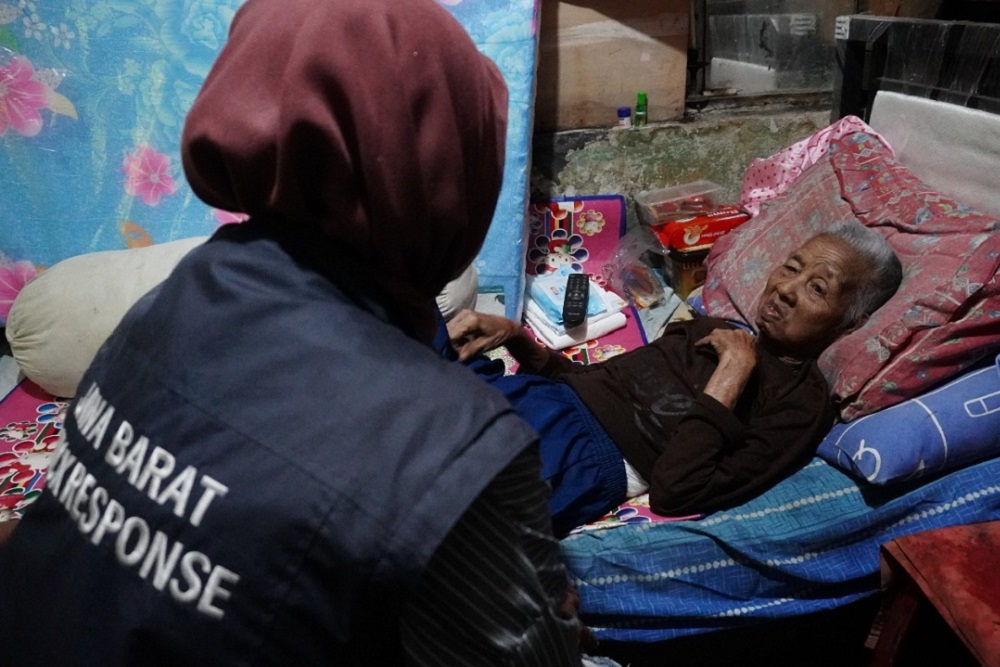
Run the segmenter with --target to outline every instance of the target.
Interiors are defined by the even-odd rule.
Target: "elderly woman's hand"
[[[521,325],[504,317],[482,313],[470,310],[462,310],[447,323],[449,338],[461,361],[466,361],[477,354],[494,348],[519,335],[522,329]]]
[[[756,339],[746,331],[738,329],[715,329],[715,330],[695,343],[699,346],[710,346],[719,355],[719,363],[703,391],[730,409],[734,407],[756,365]]]

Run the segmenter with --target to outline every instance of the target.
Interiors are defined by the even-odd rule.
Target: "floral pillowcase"
[[[838,221],[853,218],[884,233],[903,264],[904,280],[896,295],[859,329],[833,343],[818,361],[846,422],[919,395],[1000,350],[1000,233],[1000,219],[977,212],[930,188],[894,160],[891,150],[870,133],[856,132],[833,141],[826,156],[804,170],[785,193],[763,204],[759,215],[716,242],[706,261],[708,275],[703,293],[705,311],[711,315],[751,322],[768,273],[807,239]]]

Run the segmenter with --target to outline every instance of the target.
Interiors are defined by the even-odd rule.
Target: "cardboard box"
[[[534,109],[535,130],[542,132],[586,128],[611,128],[617,124],[617,108],[624,106],[635,107],[638,90],[648,92],[648,124],[681,119],[684,114],[688,56],[690,7],[687,0],[589,0],[582,3],[575,0],[547,0],[540,4],[539,53]],[[626,130],[638,133],[639,129]]]
[[[679,298],[684,299],[696,288],[704,284],[707,272],[704,262],[709,252],[708,248],[689,250],[673,250],[669,253],[669,257],[674,266],[673,273],[675,277],[673,288]]]

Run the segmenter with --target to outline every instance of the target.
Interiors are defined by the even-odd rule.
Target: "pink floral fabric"
[[[171,172],[170,157],[148,146],[138,146],[135,151],[125,156],[123,163],[122,170],[125,176],[125,190],[130,195],[140,197],[147,206],[157,206],[165,195],[171,195],[175,193],[178,186]]]
[[[1000,350],[1000,233],[1000,220],[972,209],[925,185],[896,160],[881,138],[860,131],[831,141],[829,151],[801,174],[783,194],[764,204],[759,215],[716,242],[707,260],[708,274],[703,296],[709,314],[750,322],[767,275],[796,246],[831,224],[850,215],[885,234],[904,266],[904,281],[896,295],[861,328],[831,345],[818,360],[845,422],[918,395]]]
[[[14,262],[5,261],[4,257],[0,254],[0,322],[5,322],[16,296],[25,285],[38,273],[38,269],[28,261]]]
[[[886,141],[861,119],[855,116],[846,116],[827,127],[769,157],[756,159],[751,162],[743,179],[739,205],[752,216],[758,214],[762,203],[784,193],[805,169],[824,158],[832,143],[857,132],[865,132],[883,144],[889,155],[894,156],[893,151]]]
[[[38,134],[42,127],[42,119],[38,110],[47,107],[49,103],[48,90],[45,85],[34,79],[35,73],[33,66],[27,58],[15,57],[5,66],[0,66],[0,136],[5,135],[8,129],[25,136],[32,137]]]

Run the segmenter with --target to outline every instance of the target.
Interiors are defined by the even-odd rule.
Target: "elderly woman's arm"
[[[744,330],[717,328],[696,342],[697,346],[711,346],[719,356],[718,366],[702,391],[729,409],[733,408],[751,376],[756,365],[756,353],[755,349],[756,339]]]
[[[523,371],[537,374],[553,364],[559,363],[560,356],[550,350],[539,345],[525,332],[522,325],[504,317],[467,310],[463,310],[447,323],[447,327],[450,340],[461,361],[467,361],[476,355],[503,345],[519,363]]]
[[[834,413],[823,378],[803,371],[765,388],[765,394],[747,423],[741,422],[730,408],[704,392],[695,399],[694,403],[670,435],[670,444],[657,459],[650,478],[650,506],[656,512],[670,517],[711,512],[741,503],[759,494],[807,462],[814,455],[817,445],[833,423]]]

